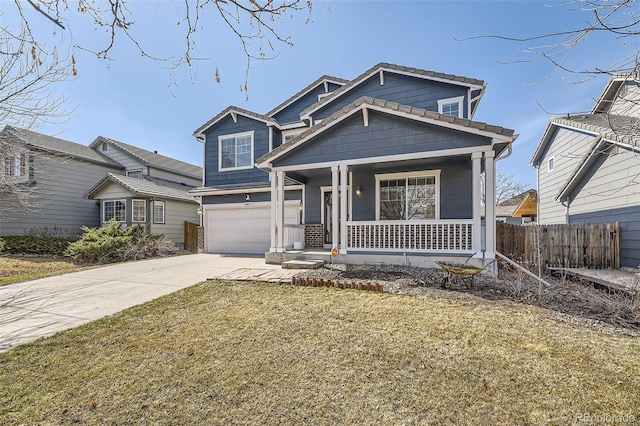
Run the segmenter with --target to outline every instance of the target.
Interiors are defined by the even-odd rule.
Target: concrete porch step
[[[325,262],[324,260],[307,260],[298,259],[286,261],[281,264],[282,269],[314,269],[319,268],[323,266]]]

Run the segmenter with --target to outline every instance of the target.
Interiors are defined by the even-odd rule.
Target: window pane
[[[115,201],[115,217],[118,222],[125,222],[126,220],[126,205],[124,201]]]
[[[154,204],[154,223],[165,223],[165,203],[160,201],[155,201]]]
[[[226,139],[222,140],[221,147],[221,154],[222,158],[221,160],[222,164],[222,168],[230,168],[235,167],[235,139]]]
[[[386,180],[380,181],[380,192],[379,196],[380,200],[380,220],[404,220],[406,211],[406,179],[402,179],[400,180]]]
[[[135,222],[145,222],[146,220],[146,201],[144,200],[133,200],[133,206],[132,204],[133,212],[133,216],[132,220]]]
[[[250,166],[252,161],[251,154],[251,138],[247,136],[248,137],[242,137],[237,139],[236,154],[237,152],[236,163],[236,167]]]

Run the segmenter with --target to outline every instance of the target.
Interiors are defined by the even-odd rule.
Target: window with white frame
[[[113,219],[118,222],[126,222],[126,200],[110,200],[108,201],[103,201],[103,222],[107,222]]]
[[[164,224],[165,222],[165,202],[163,201],[154,201],[153,204],[153,222],[157,224]]]
[[[449,115],[456,117],[463,118],[463,106],[464,96],[460,96],[458,97],[450,98],[446,99],[438,100],[438,111],[440,114]]]
[[[132,202],[132,222],[146,222],[146,200],[134,199]]]
[[[301,130],[299,129],[289,129],[291,130],[286,130],[282,131],[283,141],[283,143],[287,143],[293,139],[301,134]]]
[[[555,168],[555,161],[554,157],[550,157],[552,158],[549,158],[547,163],[548,167],[548,172],[552,172]]]
[[[132,170],[128,170],[125,172],[127,177],[137,178],[138,179],[142,179],[143,177],[143,170],[141,169],[136,169]]]
[[[249,169],[253,167],[254,141],[254,131],[250,132],[221,136],[218,138],[219,142],[219,170]]]
[[[377,197],[377,216],[379,220],[430,220],[439,218],[439,171],[429,171],[431,172],[376,175]]]

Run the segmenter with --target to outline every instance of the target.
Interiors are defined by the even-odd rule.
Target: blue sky
[[[481,79],[487,83],[486,93],[473,119],[514,129],[519,135],[511,157],[498,163],[499,170],[535,187],[535,171],[528,163],[551,115],[541,109],[560,114],[588,112],[608,81],[605,75],[580,84],[570,83],[582,77],[557,72],[548,62],[521,63],[516,61],[532,58],[525,50],[533,45],[491,39],[457,40],[467,37],[489,34],[523,37],[577,27],[588,18],[584,13],[573,11],[563,3],[528,1],[317,1],[313,3],[312,22],[305,24],[306,12],[280,20],[277,24],[280,33],[291,38],[294,46],[277,45],[277,59],[252,63],[249,75],[249,101],[241,90],[246,62],[239,41],[215,16],[205,16],[196,34],[197,54],[212,58],[212,62],[202,62],[171,74],[167,64],[143,58],[124,37],[119,37],[110,62],[76,50],[78,78],[53,85],[53,94],[63,94],[69,98],[68,109],[75,108],[67,122],[34,130],[87,145],[99,135],[113,138],[189,162],[201,165],[202,146],[191,136],[194,130],[230,104],[264,114],[324,73],[350,80],[381,61]],[[147,50],[158,56],[178,55],[184,43],[177,25],[181,4],[138,0],[130,5],[135,15],[135,33]],[[637,49],[610,38],[591,39],[573,53],[571,65],[578,69],[599,65],[607,65]],[[31,16],[44,31],[56,31],[54,39],[63,51],[75,43],[100,47],[103,33],[93,27],[87,17],[77,17],[67,23],[67,30],[61,33],[35,13]],[[222,82],[214,82],[214,64],[219,67]]]

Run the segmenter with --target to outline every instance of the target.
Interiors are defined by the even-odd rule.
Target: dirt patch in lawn
[[[442,270],[391,265],[357,265],[335,264],[318,269],[306,271],[297,276],[301,277],[329,279],[350,282],[377,282],[383,285],[386,292],[422,297],[468,300],[478,297],[489,300],[505,300],[543,307],[554,311],[558,318],[575,324],[586,325],[600,329],[621,332],[635,336],[640,336],[640,281],[632,291],[624,292],[597,288],[591,285],[569,277],[544,277],[553,285],[548,289],[536,280],[505,265],[501,265],[498,279],[482,275],[454,280],[447,289],[442,289],[444,275]]]
[[[245,282],[208,281],[99,321],[0,354],[0,424],[453,424],[457,425],[536,424],[579,424],[586,414],[592,418],[638,418],[640,378],[640,339],[564,324],[539,307],[482,299],[460,292],[461,300],[409,296],[396,294]]]
[[[0,256],[0,286],[25,281],[73,272],[82,270],[92,267],[89,265],[81,264],[65,258],[60,258],[40,256]]]

